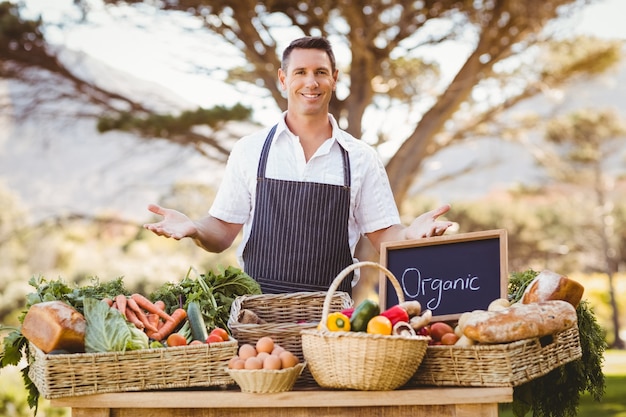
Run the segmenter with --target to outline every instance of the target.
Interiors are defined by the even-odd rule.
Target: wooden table
[[[506,387],[482,388],[439,388],[421,387],[388,391],[299,390],[270,394],[257,394],[243,393],[238,390],[165,391],[110,393],[51,399],[52,407],[71,407],[72,417],[241,417],[247,416],[268,417],[329,417],[333,416],[364,417],[498,417],[498,403],[512,402],[513,389]]]

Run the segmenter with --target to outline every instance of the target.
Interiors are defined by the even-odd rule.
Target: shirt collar
[[[279,121],[273,140],[277,140],[284,133],[286,138],[296,139],[296,136],[288,128],[285,121],[287,112],[285,111]],[[332,130],[331,139],[339,143],[342,147],[346,148],[346,144],[340,130],[336,120],[333,115],[329,113],[328,116],[330,124],[331,122]]]

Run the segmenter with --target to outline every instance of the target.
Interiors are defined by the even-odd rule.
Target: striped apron
[[[285,293],[303,291],[327,291],[334,278],[353,261],[348,238],[348,224],[350,200],[350,165],[347,151],[341,147],[343,158],[344,186],[310,182],[279,180],[264,177],[270,148],[276,125],[270,131],[265,141],[258,166],[256,192],[256,204],[251,233],[242,254],[245,271],[259,283],[263,293]],[[345,277],[337,290],[351,293],[351,277]]]

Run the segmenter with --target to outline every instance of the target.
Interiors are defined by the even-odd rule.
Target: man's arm
[[[230,247],[237,235],[242,229],[242,224],[226,222],[209,215],[197,220],[191,220],[184,214],[178,211],[161,207],[157,205],[152,204],[147,207],[150,211],[163,217],[161,221],[154,223],[144,225],[145,228],[158,235],[179,240],[188,237],[194,240],[197,245],[210,252],[219,253]]]
[[[380,251],[382,243],[390,241],[395,241],[410,240],[443,235],[445,232],[453,223],[449,221],[438,220],[438,217],[446,213],[450,210],[450,205],[447,204],[422,214],[415,219],[409,227],[399,224],[395,225],[366,234],[366,236],[370,241],[376,250]]]

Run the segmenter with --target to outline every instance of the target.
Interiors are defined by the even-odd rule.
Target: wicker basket
[[[416,371],[426,351],[429,336],[407,336],[393,335],[389,336],[359,332],[332,332],[327,329],[326,322],[329,312],[329,305],[333,293],[344,278],[354,270],[366,266],[373,266],[384,272],[393,285],[397,293],[399,302],[404,302],[403,292],[397,280],[389,270],[375,262],[360,262],[349,266],[338,275],[331,285],[325,300],[320,330],[307,329],[301,331],[303,353],[313,377],[321,387],[330,388],[366,390],[393,390],[405,384]]]
[[[278,370],[240,370],[228,369],[228,372],[240,388],[242,392],[253,393],[272,393],[290,391],[293,387],[297,379],[305,368],[306,364],[301,362],[294,366],[289,368]]]
[[[468,386],[495,387],[500,386],[517,386],[546,374],[557,367],[581,358],[582,352],[579,340],[578,326],[574,325],[570,328],[551,336],[523,340],[505,344],[483,345],[476,345],[468,347],[452,346],[429,346],[420,367],[407,385]]]
[[[61,354],[55,355],[46,354],[32,344],[29,345],[30,357],[29,376],[36,386],[43,398],[54,398],[102,393],[180,388],[219,386],[233,385],[234,381],[226,371],[229,360],[237,353],[238,342],[234,339],[226,342],[209,344],[118,352]]]
[[[321,319],[326,292],[295,292],[297,293],[251,295],[238,296],[233,302],[228,323],[232,335],[242,344],[246,343],[255,344],[257,340],[264,336],[269,336],[278,344],[298,357],[300,361],[304,361],[300,331],[304,329],[315,328]],[[331,301],[330,311],[338,311],[353,306],[353,301],[346,292],[336,292]],[[251,310],[268,323],[260,324],[243,324],[238,321],[240,312],[245,309]],[[318,386],[307,367],[296,383],[300,386]]]

